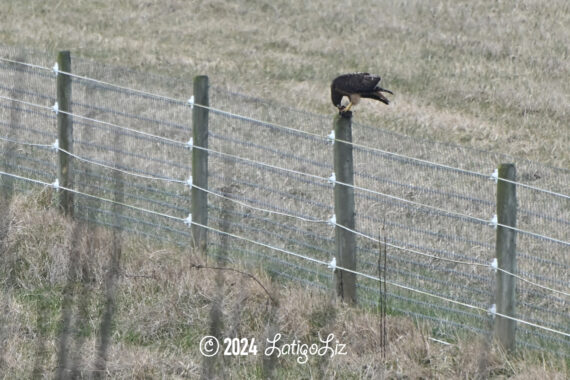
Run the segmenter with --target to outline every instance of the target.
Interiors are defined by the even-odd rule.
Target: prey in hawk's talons
[[[340,110],[339,111],[339,115],[343,118],[348,118],[348,119],[352,118],[353,111]]]
[[[352,102],[349,102],[349,104],[345,106],[342,106],[342,104],[339,108],[340,113],[341,112],[345,112],[350,111],[351,108],[353,104]]]
[[[350,113],[350,117],[352,114],[351,108],[355,105],[359,103],[360,98],[359,96],[351,95],[352,96],[348,96],[348,101],[349,101],[347,105],[342,105],[342,101],[337,107],[338,108],[340,114]]]
[[[337,106],[339,110],[339,115],[344,118],[351,118],[353,112],[349,110],[351,108],[353,104],[351,103],[350,103],[346,106],[341,105]]]

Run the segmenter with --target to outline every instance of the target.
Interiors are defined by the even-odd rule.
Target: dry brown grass
[[[0,6],[0,40],[7,44],[50,50],[69,49],[75,54],[107,62],[190,78],[197,73],[209,75],[216,84],[318,113],[332,113],[327,86],[336,74],[348,71],[365,70],[383,74],[386,87],[396,92],[391,108],[365,102],[358,111],[358,120],[416,136],[495,150],[564,167],[570,165],[568,122],[570,98],[570,63],[567,42],[570,38],[570,9],[566,0],[543,1],[527,0],[515,4],[483,0],[429,2],[409,0],[391,3],[368,0],[336,2],[321,0],[308,3],[300,1],[196,1],[168,0],[156,3],[135,1],[105,2],[48,0],[41,2],[3,2]]]
[[[388,316],[386,358],[382,356],[380,319],[377,313],[340,304],[328,294],[297,285],[274,283],[263,271],[236,267],[254,275],[279,303],[272,304],[264,289],[248,277],[236,272],[192,268],[192,264],[216,265],[188,252],[156,246],[154,242],[122,236],[120,274],[115,290],[113,324],[104,376],[111,378],[198,378],[208,364],[198,351],[199,340],[211,330],[213,304],[219,304],[220,336],[256,338],[261,354],[266,339],[280,332],[283,342],[317,343],[319,338],[332,333],[339,342],[346,345],[347,355],[331,357],[309,356],[307,364],[298,364],[296,355],[280,357],[272,364],[264,363],[264,356],[229,357],[217,356],[211,367],[210,378],[280,378],[284,379],[355,378],[475,378],[479,377],[533,379],[539,378],[562,379],[567,376],[567,364],[562,360],[523,351],[515,356],[508,356],[481,338],[459,336],[451,346],[431,340],[429,328],[404,317]],[[57,372],[66,308],[70,311],[69,324],[67,373],[88,377],[97,373],[96,361],[108,283],[111,231],[88,226],[80,236],[74,236],[77,225],[45,206],[45,194],[26,196],[16,196],[10,206],[9,225],[2,268],[2,331],[3,349],[0,362],[3,378],[28,378],[34,374],[49,378]],[[80,267],[80,274],[72,275]]]
[[[194,74],[208,74],[215,84],[317,113],[332,114],[328,90],[329,80],[340,72],[366,70],[382,74],[385,86],[396,93],[390,107],[364,102],[357,111],[356,120],[412,135],[499,151],[563,167],[570,166],[568,122],[570,95],[568,45],[570,38],[570,6],[566,0],[509,2],[461,1],[382,3],[370,0],[336,2],[330,1],[197,1],[167,0],[155,3],[134,1],[108,2],[43,0],[0,2],[0,41],[5,44],[52,51],[69,48],[74,54],[114,64],[191,79]],[[256,337],[260,341],[276,332],[309,343],[316,342],[317,332],[334,334],[348,346],[349,355],[325,360],[312,359],[305,367],[290,357],[279,360],[274,371],[275,378],[443,378],[508,377],[524,379],[568,377],[567,362],[523,352],[512,358],[493,347],[488,353],[486,343],[459,336],[451,347],[430,340],[429,330],[404,318],[389,317],[387,361],[381,362],[378,315],[332,304],[327,295],[307,291],[300,286],[273,285],[262,271],[253,273],[279,298],[280,306],[272,310],[263,291],[256,283],[236,273],[224,273],[224,287],[215,286],[216,274],[208,270],[190,270],[190,264],[201,260],[187,253],[125,235],[111,345],[108,352],[107,375],[114,378],[197,378],[205,365],[197,348],[199,339],[209,331],[211,303],[220,297],[224,336]],[[51,378],[57,366],[63,305],[66,285],[72,297],[72,325],[78,329],[73,337],[72,365],[85,375],[94,373],[105,296],[105,279],[109,261],[111,232],[95,228],[73,243],[73,225],[48,208],[50,195],[42,194],[33,199],[18,196],[12,204],[2,272],[2,299],[0,372],[7,378],[25,378],[36,372]],[[262,358],[222,358],[214,364],[214,374],[220,378],[264,378]],[[81,281],[69,284],[70,252],[73,247],[80,255]]]

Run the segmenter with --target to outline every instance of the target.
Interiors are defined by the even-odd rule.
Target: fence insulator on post
[[[336,264],[341,267],[352,270],[356,270],[356,241],[353,231],[355,227],[354,178],[351,122],[352,116],[350,112],[337,115],[334,120],[334,131],[335,139],[333,148],[334,156],[334,168],[336,179],[334,187],[334,205],[337,225],[335,229],[336,251]],[[335,273],[336,294],[349,304],[356,304],[356,274],[337,269]],[[350,230],[340,227],[338,225],[344,226]]]
[[[208,149],[208,115],[209,97],[208,93],[209,85],[207,76],[196,76],[193,83],[194,101],[195,106],[192,109],[192,124],[193,138],[192,161],[191,165],[192,169],[192,180],[193,186],[191,190],[191,199],[192,221],[200,225],[192,224],[192,240],[193,246],[205,254],[207,243],[207,229],[202,226],[208,226],[208,213],[207,192],[200,189],[208,189],[208,152],[204,149]]]
[[[72,113],[71,106],[72,92],[71,77],[59,71],[71,73],[71,59],[69,51],[59,51],[57,58],[57,67],[58,69],[56,81],[57,85],[57,109],[58,143],[60,149],[58,153],[58,177],[59,185],[66,188],[72,188],[72,175],[71,158],[66,152],[73,153],[73,128],[72,117],[68,113]],[[59,191],[58,200],[59,206],[67,216],[73,216],[73,193],[65,190]]]
[[[517,206],[516,191],[516,186],[513,182],[501,181],[502,178],[512,181],[516,181],[516,172],[514,164],[501,164],[498,171],[497,192],[497,217],[496,250],[497,266],[500,270],[496,271],[496,312],[511,317],[515,317],[516,277],[509,273],[516,273],[516,231],[512,228],[502,227],[504,226],[516,227]],[[496,315],[494,325],[494,334],[499,343],[508,351],[513,351],[515,347],[515,337],[516,321]]]

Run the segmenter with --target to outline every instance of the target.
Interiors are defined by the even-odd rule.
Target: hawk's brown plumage
[[[377,100],[389,105],[389,101],[381,92],[393,94],[390,90],[381,88],[378,84],[381,80],[380,76],[367,73],[352,73],[342,75],[334,79],[331,84],[331,99],[333,104],[342,112],[348,111],[351,107],[359,102],[360,98],[368,98]],[[349,103],[345,108],[340,104],[344,96],[349,97]]]

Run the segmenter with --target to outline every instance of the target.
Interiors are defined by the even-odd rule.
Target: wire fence
[[[495,292],[495,229],[496,167],[502,162],[514,162],[517,170],[517,273],[517,344],[568,355],[570,344],[569,317],[570,171],[496,153],[412,138],[377,127],[353,123],[353,139],[356,215],[358,302],[375,308],[379,301],[379,247],[385,242],[387,250],[388,309],[432,324],[434,338],[453,341],[459,333],[491,333]],[[292,280],[327,290],[333,282],[331,259],[335,256],[333,190],[332,117],[308,113],[213,86],[210,90],[208,187],[209,237],[208,254],[232,262],[237,260],[266,268],[276,279]],[[190,192],[192,117],[192,89],[191,79],[154,76],[75,58],[72,62],[73,181],[75,217],[180,246],[190,245]],[[36,185],[52,187],[57,176],[56,74],[53,57],[40,53],[0,47],[0,105],[1,185],[34,191]],[[224,253],[222,239],[230,240],[231,253]],[[386,118],[386,127],[399,120]]]

